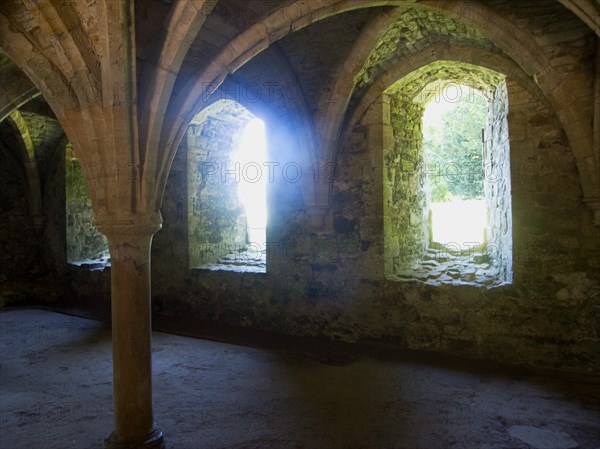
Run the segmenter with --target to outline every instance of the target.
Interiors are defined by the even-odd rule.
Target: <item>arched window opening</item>
[[[75,156],[71,144],[67,144],[65,156],[65,183],[67,260],[69,264],[85,267],[91,269],[102,269],[110,264],[110,257],[106,237],[97,230],[94,221],[94,215],[87,185],[79,162]]]
[[[504,75],[478,66],[450,61],[437,61],[411,73],[397,82],[384,93],[384,214],[385,272],[388,279],[418,281],[433,285],[449,284],[494,287],[512,282],[512,221],[508,108],[508,97]]]
[[[484,158],[485,128],[488,103],[481,91],[462,85],[450,85],[444,95],[438,95],[427,104],[423,117],[424,152],[425,152],[427,183],[430,192],[431,230],[431,242],[446,247],[461,242],[470,242],[474,246],[482,246],[486,241],[487,213],[484,188]]]
[[[189,214],[188,218],[189,262],[191,268],[228,271],[266,273],[266,237],[267,215],[266,188],[268,177],[265,171],[266,153],[265,123],[253,115],[241,105],[231,100],[220,100],[199,113],[190,124],[185,141],[188,157]]]

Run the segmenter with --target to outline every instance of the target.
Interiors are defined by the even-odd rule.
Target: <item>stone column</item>
[[[161,228],[161,219],[159,214],[149,216],[134,216],[126,220],[111,220],[97,223],[98,228],[108,239],[111,261],[113,377],[115,420],[115,430],[105,441],[105,449],[119,449],[164,448],[163,435],[154,425],[152,407],[150,274],[150,248],[153,235]]]

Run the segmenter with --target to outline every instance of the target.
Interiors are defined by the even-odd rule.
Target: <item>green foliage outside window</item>
[[[483,191],[484,172],[482,154],[482,129],[485,125],[487,112],[487,100],[480,94],[472,91],[471,95],[463,95],[454,108],[444,112],[441,116],[441,123],[437,126],[429,125],[424,131],[424,143],[427,160],[427,173],[429,180],[433,202],[446,202],[455,199],[469,200],[483,198]]]

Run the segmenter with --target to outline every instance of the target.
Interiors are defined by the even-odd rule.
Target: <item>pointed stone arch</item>
[[[595,32],[597,36],[600,36],[600,6],[596,1],[596,5],[594,5],[593,0],[559,0],[564,6],[575,14]]]
[[[23,151],[21,157],[21,161],[23,165],[28,188],[27,193],[27,201],[30,215],[35,219],[41,220],[43,215],[42,196],[40,177],[36,159],[35,150],[33,142],[26,122],[20,112],[17,110],[11,113],[9,118],[20,137]]]
[[[122,447],[124,442],[142,446],[162,447],[162,433],[154,427],[152,408],[150,332],[150,248],[153,235],[160,229],[162,221],[159,210],[164,184],[176,147],[161,149],[158,140],[139,133],[162,127],[163,113],[159,107],[154,119],[142,121],[149,126],[140,126],[138,97],[146,85],[137,80],[134,2],[97,1],[93,6],[83,7],[79,2],[54,2],[43,0],[35,3],[3,2],[0,6],[0,46],[24,72],[45,97],[73,146],[86,178],[93,203],[96,225],[108,237],[112,261],[113,361],[115,400],[115,430],[106,443],[106,447]],[[201,0],[197,2],[180,0],[171,5],[172,15],[157,47],[166,50],[154,59],[163,70],[177,72],[179,64],[214,2]],[[172,84],[165,78],[165,85],[150,81],[143,103],[156,106],[152,98],[169,98]],[[91,36],[82,27],[88,14],[96,15]],[[136,317],[136,326],[131,326],[131,315]]]
[[[220,85],[228,74],[234,72],[249,60],[286,35],[332,15],[360,8],[383,6],[420,7],[447,14],[476,28],[486,37],[492,41],[521,67],[536,83],[552,105],[563,125],[571,144],[571,148],[577,157],[586,197],[596,197],[599,186],[598,174],[594,168],[599,164],[593,150],[592,129],[575,106],[567,80],[551,67],[543,49],[528,32],[520,29],[509,20],[486,6],[465,0],[449,1],[427,0],[419,2],[393,1],[367,1],[358,3],[350,1],[323,0],[312,2],[295,2],[279,9],[242,33],[225,47],[196,78],[189,80],[169,107],[170,120],[165,130],[164,144],[168,146],[179,139],[188,122],[202,106],[202,102]]]

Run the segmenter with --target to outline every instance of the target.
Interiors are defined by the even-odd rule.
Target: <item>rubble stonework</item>
[[[167,2],[156,8],[138,5],[135,64],[120,53],[123,31],[116,17],[99,26],[101,0],[86,5],[66,2],[51,18],[52,27],[38,25],[45,11],[1,4],[0,45],[11,58],[0,58],[0,77],[12,85],[0,92],[1,111],[18,109],[28,124],[38,163],[43,209],[42,223],[38,227],[23,199],[32,196],[31,185],[18,130],[3,121],[2,134],[2,270],[0,280],[39,273],[69,285],[61,294],[83,305],[109,303],[112,268],[94,271],[66,264],[65,144],[49,127],[48,116],[68,133],[89,185],[91,203],[120,248],[127,233],[116,224],[127,223],[146,235],[162,226],[153,238],[151,264],[137,260],[141,273],[150,268],[154,311],[301,336],[317,336],[351,342],[373,340],[392,342],[400,346],[582,372],[600,372],[598,353],[600,238],[591,218],[598,176],[592,134],[597,36],[582,17],[556,0],[408,3],[397,9],[374,2],[272,2],[263,10],[244,15],[242,3],[220,2],[203,27],[199,2]],[[417,194],[423,182],[419,172],[420,105],[403,103],[398,85],[381,95],[407,74],[412,98],[429,82],[461,79],[468,72],[475,87],[497,86],[498,80],[472,67],[483,67],[506,77],[506,88],[494,91],[509,103],[495,102],[489,132],[497,146],[510,149],[510,156],[493,162],[510,166],[510,178],[494,184],[487,198],[493,212],[490,251],[473,255],[440,254],[427,249],[423,199]],[[195,115],[222,98],[232,100],[266,122],[271,162],[280,164],[277,179],[268,185],[269,221],[264,256],[251,261],[259,273],[242,267],[231,245],[220,245],[217,267],[196,269],[190,263],[190,222],[204,220],[206,236],[218,214],[204,205],[196,208],[190,192],[202,185],[197,161],[190,163],[188,142],[176,142]],[[201,145],[232,141],[233,135],[217,125]],[[11,302],[51,295],[36,289],[21,294],[9,285]],[[126,117],[137,98],[138,128],[134,140]],[[139,72],[137,97],[120,74]],[[73,39],[71,21],[62,22],[63,9],[82,20]],[[300,176],[280,176],[285,164],[303,169]],[[177,3],[182,21],[164,20]],[[34,82],[13,82],[24,69]],[[162,32],[176,23],[183,28],[171,34]],[[406,185],[391,182],[412,174]],[[62,40],[48,40],[55,31]]]
[[[91,0],[83,2],[0,1],[0,250],[0,305],[53,302],[111,316],[114,430],[105,441],[105,448],[165,448],[164,436],[154,421],[152,390],[152,313],[241,327],[287,335],[355,342],[376,342],[407,350],[425,351],[596,375],[600,374],[600,214],[600,88],[599,8],[590,0],[322,1],[137,1]],[[490,165],[503,169],[499,180],[485,189],[489,213],[488,248],[480,253],[440,255],[428,237],[427,200],[422,174],[420,114],[430,93],[422,90],[438,80],[442,88],[456,79],[482,91],[492,103],[488,127]],[[261,255],[242,268],[235,247],[244,233],[233,184],[206,179],[201,165],[218,163],[219,151],[235,142],[241,109],[265,122],[269,167],[278,169],[267,185],[268,223]],[[111,261],[69,266],[66,250],[93,247],[90,206],[96,228],[107,237]],[[237,105],[231,113],[203,120],[222,99]],[[69,142],[81,168],[81,176],[65,163]],[[196,269],[204,243],[212,268]],[[79,230],[83,235],[68,242],[66,230]],[[90,195],[84,199],[83,179]]]

